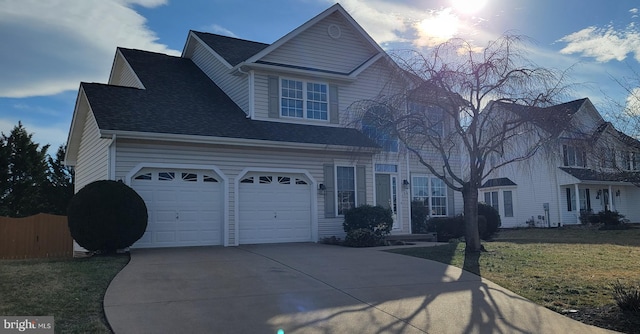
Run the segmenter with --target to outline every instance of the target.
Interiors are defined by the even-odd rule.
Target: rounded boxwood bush
[[[344,217],[343,230],[348,233],[353,230],[360,229],[368,229],[378,236],[384,236],[390,233],[393,225],[393,220],[391,210],[380,206],[363,205],[349,210],[345,212]]]
[[[141,238],[146,229],[148,217],[146,205],[143,200],[133,189],[121,182],[106,180],[100,180],[87,185],[72,197],[68,210],[68,224],[73,239],[81,246],[90,251],[112,252],[128,247]]]
[[[482,203],[478,203],[478,216],[484,216],[486,223],[484,229],[480,229],[480,236],[483,240],[487,240],[491,238],[498,230],[501,225],[501,219],[498,211],[493,207],[489,205]]]
[[[350,231],[347,233],[344,244],[351,247],[372,247],[382,245],[384,242],[383,237],[378,236],[374,232],[369,229],[365,228],[359,228]]]

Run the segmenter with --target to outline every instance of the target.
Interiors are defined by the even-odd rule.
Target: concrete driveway
[[[299,244],[255,245],[236,247],[210,247],[132,250],[130,262],[113,280],[106,293],[104,307],[107,318],[115,333],[397,333],[604,333],[608,331],[580,323],[546,309],[473,274],[432,261],[384,252],[377,249],[357,249],[326,245],[305,243]]]

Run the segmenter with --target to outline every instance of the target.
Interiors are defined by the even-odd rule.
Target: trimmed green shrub
[[[483,216],[485,220],[483,228],[479,217],[479,227],[480,235],[481,239],[486,240],[490,239],[498,230],[501,225],[501,219],[498,211],[493,207],[489,205],[482,203],[478,203],[478,217]]]
[[[393,225],[393,220],[391,210],[378,206],[363,205],[347,211],[346,210],[344,218],[343,228],[347,235],[345,239],[345,244],[351,246],[350,242],[353,241],[362,248],[367,240],[370,242],[368,246],[376,246],[383,243],[384,237],[390,233]],[[359,230],[366,230],[370,232],[363,232]]]
[[[425,206],[423,201],[412,201],[411,206],[411,214],[412,234],[421,234],[429,232],[435,232],[436,229],[430,230],[430,225],[427,224],[429,217],[429,209]]]
[[[451,239],[456,239],[464,236],[465,232],[464,219],[462,215],[458,215],[454,217],[436,217],[429,219],[428,224],[433,227],[433,228],[437,234],[437,242],[447,242]]]
[[[90,251],[111,252],[128,247],[141,238],[146,229],[148,217],[146,205],[143,200],[134,190],[123,183],[109,180],[103,180],[90,183],[73,196],[70,202],[68,210],[68,224],[72,236],[79,245]]]
[[[626,286],[619,282],[613,284],[613,296],[615,301],[618,306],[622,311],[631,312],[640,312],[640,290],[636,287],[632,287]]]
[[[371,230],[367,228],[358,228],[348,232],[345,238],[344,245],[352,247],[372,247],[381,245],[384,243],[384,239],[377,235]]]

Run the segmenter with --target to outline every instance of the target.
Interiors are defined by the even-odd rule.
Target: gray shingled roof
[[[516,186],[516,183],[515,183],[508,178],[504,177],[506,178],[496,178],[487,180],[480,188],[498,187],[503,186]]]
[[[250,120],[240,108],[189,59],[144,51],[120,48],[120,50],[147,89],[141,89],[93,83],[81,83],[100,129],[109,130],[221,137],[287,142],[372,148],[379,147],[357,129]]]
[[[532,120],[537,125],[555,135],[559,135],[564,130],[568,130],[567,126],[570,124],[571,117],[577,112],[587,99],[586,98],[576,100],[560,104],[547,107],[532,107],[513,103],[501,102],[496,102],[501,107]]]
[[[212,49],[225,59],[228,63],[234,66],[248,59],[270,45],[268,44],[251,41],[204,32],[191,31]]]
[[[558,167],[563,171],[576,178],[582,181],[598,181],[621,182],[627,182],[636,183],[640,182],[640,172],[626,172],[608,173],[595,171],[590,169],[580,168]]]

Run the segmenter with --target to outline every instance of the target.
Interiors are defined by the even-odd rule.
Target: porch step
[[[419,241],[423,241],[436,242],[437,238],[436,233],[429,233],[425,234],[405,234],[389,235],[384,238],[388,242],[402,242]]]

